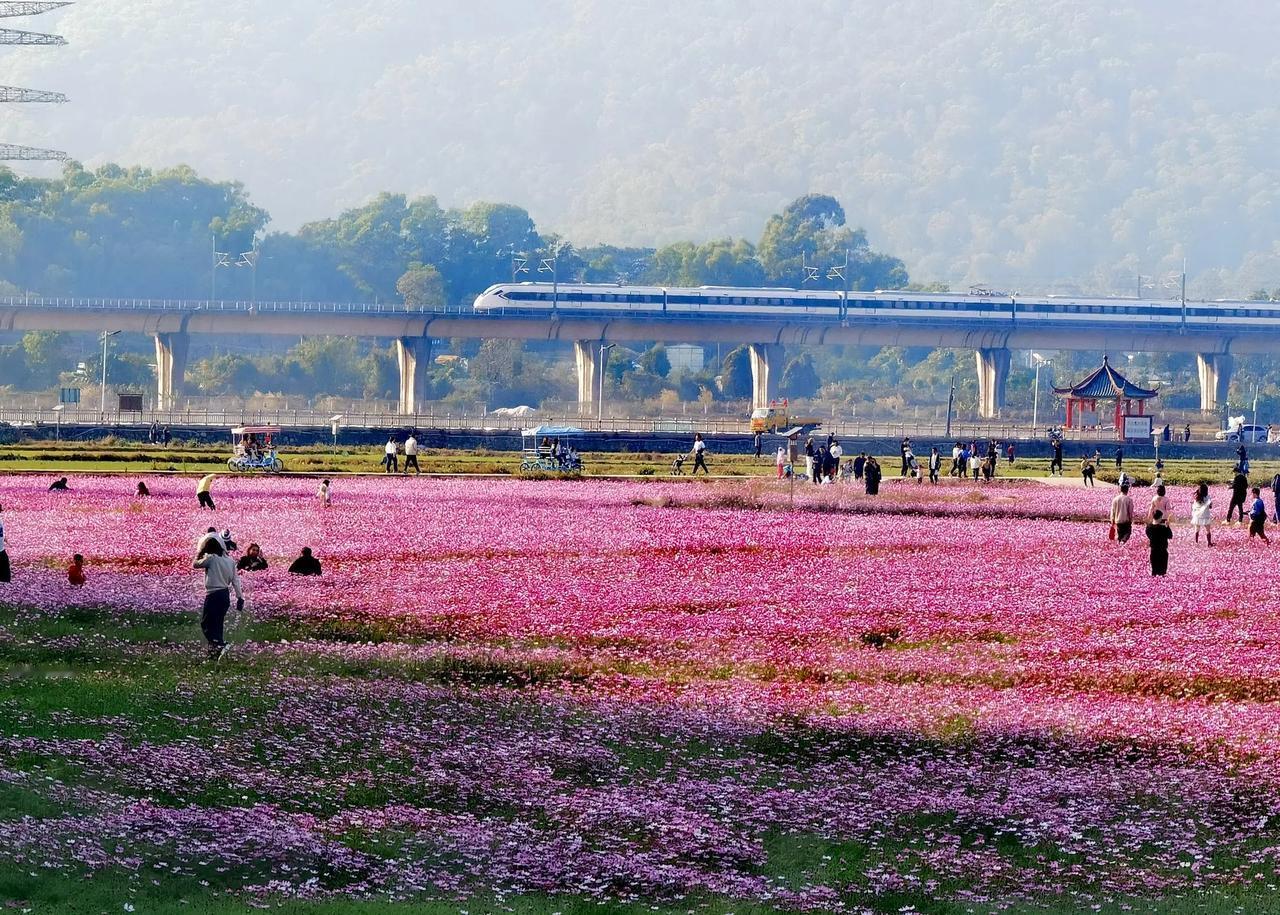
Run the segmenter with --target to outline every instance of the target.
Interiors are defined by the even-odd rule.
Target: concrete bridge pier
[[[427,369],[431,356],[431,341],[429,337],[403,337],[396,337],[395,346],[399,376],[398,412],[402,415],[414,415],[420,406],[426,399],[425,392]]]
[[[975,351],[979,394],[978,403],[980,417],[989,419],[996,417],[1005,404],[1005,389],[1010,366],[1011,352],[1005,348],[981,348]]]
[[[778,398],[778,386],[783,370],[784,351],[782,346],[777,344],[752,344],[748,347],[753,386],[752,401],[753,410],[767,406]]]
[[[177,407],[176,399],[182,388],[189,347],[189,336],[181,331],[173,333],[158,333],[154,335],[156,351],[157,381],[157,409],[162,410],[171,410]]]
[[[574,347],[578,386],[578,400],[581,407],[587,407],[596,403],[599,391],[599,385],[604,367],[601,360],[601,343],[597,340],[579,340],[574,342]]]
[[[1233,359],[1230,353],[1197,353],[1197,365],[1200,388],[1200,407],[1202,411],[1216,411],[1226,402],[1233,366]]]

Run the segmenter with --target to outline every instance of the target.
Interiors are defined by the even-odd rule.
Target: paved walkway
[[[1071,475],[1040,477],[1004,477],[1004,479],[1016,479],[1040,482],[1048,485],[1071,488],[1086,488],[1083,479],[1079,474]],[[1095,484],[1097,488],[1112,489],[1118,488],[1117,484],[1099,480],[1095,476]]]

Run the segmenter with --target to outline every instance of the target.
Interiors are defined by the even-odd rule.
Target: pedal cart
[[[585,433],[581,428],[562,426],[540,426],[522,430],[522,449],[521,472],[581,472],[582,462],[575,444]]]
[[[231,429],[234,453],[227,461],[228,470],[235,472],[247,472],[260,471],[275,473],[283,472],[284,466],[277,453],[274,439],[281,431],[279,427],[265,426],[242,426]]]

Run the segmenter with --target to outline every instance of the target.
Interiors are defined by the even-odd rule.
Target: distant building
[[[696,373],[701,371],[705,364],[705,356],[703,347],[689,344],[667,345],[666,352],[671,368],[671,374],[677,374]]]

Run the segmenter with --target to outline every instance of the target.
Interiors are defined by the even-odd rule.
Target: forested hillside
[[[243,180],[285,231],[359,205],[386,189],[437,197],[445,210],[484,200],[512,201],[576,243],[651,247],[690,238],[755,237],[768,216],[807,192],[832,192],[920,281],[986,282],[1029,291],[1075,285],[1099,291],[1131,291],[1138,278],[1189,267],[1193,294],[1215,297],[1280,283],[1276,225],[1280,127],[1279,18],[1268,4],[1138,0],[838,2],[834,0],[711,0],[681,4],[548,0],[543,3],[374,0],[322,5],[310,1],[92,0],[38,21],[67,35],[67,49],[6,56],[7,83],[65,89],[74,100],[68,108],[13,111],[11,135],[66,149],[91,166],[118,160],[160,168],[182,161],[215,178]]]

